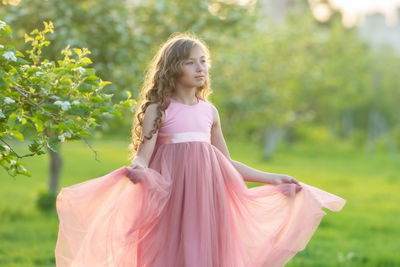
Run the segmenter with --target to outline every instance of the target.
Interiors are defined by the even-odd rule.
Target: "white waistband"
[[[195,131],[197,132],[191,132],[171,133],[158,133],[157,142],[155,142],[161,144],[176,143],[198,141],[206,142],[210,143],[210,133],[205,132],[201,132]]]

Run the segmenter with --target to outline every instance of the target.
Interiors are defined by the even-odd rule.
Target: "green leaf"
[[[59,107],[57,105],[50,103],[45,103],[40,106],[45,110],[49,112],[55,112],[59,111]]]
[[[87,57],[82,57],[80,62],[81,62],[86,65],[94,63]]]
[[[97,123],[93,121],[92,121],[90,122],[89,123],[89,127],[90,127],[94,128],[99,126],[100,124]]]
[[[103,98],[99,97],[101,96],[94,95],[90,97],[89,100],[91,103],[98,103],[103,102]]]
[[[32,152],[34,152],[34,153],[38,151],[40,147],[39,145],[36,141],[32,141],[31,144],[28,145],[28,149]]]
[[[92,68],[85,68],[85,73],[88,75],[95,75],[96,71],[96,69]]]
[[[104,105],[100,107],[100,111],[103,112],[113,112],[113,107],[108,105]]]
[[[87,76],[84,80],[85,83],[90,84],[95,86],[99,86],[99,78],[97,76],[93,75],[88,75],[90,76]]]
[[[7,124],[9,128],[9,129],[13,129],[14,128],[15,122],[17,119],[17,117],[15,113],[13,113],[9,116]]]
[[[82,130],[79,131],[79,134],[83,136],[90,136],[91,135],[90,132],[86,131],[82,129]]]
[[[114,114],[120,118],[122,117],[122,115],[120,111],[116,109],[114,110]]]
[[[14,137],[18,139],[19,140],[23,141],[24,139],[24,138],[23,134],[17,131],[12,131]]]
[[[40,70],[38,67],[30,67],[27,71],[27,73],[26,71],[27,76],[33,75],[35,73]]]
[[[31,41],[33,41],[33,38],[25,33],[24,35],[25,41],[25,43]]]
[[[79,57],[82,53],[82,50],[78,48],[73,48],[73,50]]]
[[[92,115],[92,117],[96,119],[96,121],[100,122],[100,123],[104,121],[102,117],[99,115]]]
[[[110,100],[113,96],[115,94],[104,94],[102,95],[103,99],[108,100]]]
[[[87,80],[97,80],[95,81],[100,80],[98,79],[100,78],[95,75],[91,74],[87,76],[83,79],[86,81]]]
[[[19,162],[16,164],[17,170],[17,172],[20,174],[30,177],[32,177],[32,176],[23,165]]]
[[[102,88],[109,84],[112,84],[112,82],[106,81],[101,80],[100,85],[101,89]]]
[[[81,92],[89,92],[93,91],[92,89],[92,85],[85,83],[83,83],[78,86],[78,90]]]
[[[54,152],[59,152],[60,148],[60,138],[59,140],[58,136],[54,136],[49,139],[47,143],[47,147],[51,149]]]
[[[90,110],[90,108],[85,106],[81,106],[75,105],[76,106],[72,106],[67,112],[67,114],[72,114],[77,115],[82,117],[88,114]]]
[[[32,121],[33,121],[37,132],[42,132],[43,130],[43,121],[39,119],[36,117],[32,117]]]
[[[120,104],[122,107],[128,107],[132,106],[131,102],[129,101],[121,101]]]
[[[20,57],[24,57],[24,54],[19,51],[16,51],[15,54],[15,56]]]
[[[9,25],[5,25],[4,28],[5,29],[0,30],[0,36],[3,31],[4,33],[5,31],[6,35],[11,36],[12,31]]]

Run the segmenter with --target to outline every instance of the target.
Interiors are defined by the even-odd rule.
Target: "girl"
[[[325,214],[321,207],[340,212],[346,201],[342,198],[298,181],[291,176],[264,172],[252,168],[231,158],[223,136],[218,110],[207,98],[211,93],[208,70],[210,66],[210,53],[205,43],[193,35],[178,34],[169,38],[162,46],[150,64],[139,99],[141,104],[132,127],[131,163],[101,177],[63,188],[57,196],[57,208],[60,224],[55,254],[57,266],[176,267],[245,267],[282,266],[298,252],[304,249]],[[244,181],[253,181],[267,184],[249,189]]]

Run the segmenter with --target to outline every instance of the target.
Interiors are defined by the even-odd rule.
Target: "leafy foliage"
[[[49,45],[46,35],[53,32],[53,23],[44,21],[44,31],[34,30],[29,34],[25,34],[25,42],[31,44],[32,49],[24,51],[27,55],[6,44],[0,45],[0,144],[0,164],[13,176],[20,174],[31,176],[20,160],[25,157],[44,154],[46,147],[55,152],[59,151],[60,144],[66,141],[78,140],[91,135],[91,131],[100,125],[106,117],[121,117],[121,111],[126,108],[132,109],[134,102],[129,92],[127,99],[123,100],[116,104],[112,103],[112,94],[103,93],[102,89],[111,82],[103,80],[97,76],[95,69],[86,67],[93,63],[88,56],[92,53],[86,48],[71,48],[69,44],[60,52],[64,57],[56,62],[41,58],[42,48]],[[28,136],[29,142],[28,147],[29,153],[21,155],[15,151],[10,144],[9,139],[24,141]],[[0,35],[9,37],[12,33],[10,26],[0,20]]]
[[[16,47],[23,47],[27,44],[18,44],[22,32],[38,25],[43,17],[55,20],[56,33],[50,37],[53,45],[44,51],[46,58],[55,58],[65,44],[91,48],[94,66],[103,78],[114,82],[104,89],[118,100],[124,98],[127,91],[136,94],[142,81],[146,65],[164,40],[174,32],[192,31],[210,45],[213,65],[211,71],[213,92],[212,100],[220,109],[224,131],[227,138],[239,135],[263,142],[266,136],[277,129],[284,129],[290,140],[301,140],[302,136],[313,135],[304,130],[314,128],[328,131],[332,138],[341,141],[348,140],[359,146],[378,138],[372,132],[382,123],[388,126],[382,132],[400,148],[397,136],[400,123],[397,104],[400,100],[399,82],[396,71],[399,67],[399,54],[387,48],[374,51],[358,37],[357,30],[343,28],[341,15],[335,11],[328,22],[319,22],[314,19],[307,0],[295,0],[285,11],[286,22],[281,25],[273,23],[264,11],[263,1],[244,1],[195,0],[190,2],[165,0],[133,1],[116,0],[111,2],[106,0],[56,1],[26,0],[15,6],[5,4],[0,13],[13,26],[20,37],[14,41]],[[130,116],[123,116],[122,120],[114,120],[102,125],[103,133],[110,132],[114,138],[118,132],[125,137],[131,125]],[[379,114],[376,124],[373,114]]]
[[[87,47],[91,50],[92,66],[102,78],[112,82],[104,91],[110,94],[114,94],[115,101],[125,99],[126,92],[130,91],[135,97],[141,85],[145,68],[161,43],[173,33],[178,32],[190,31],[195,33],[205,40],[212,46],[221,44],[221,40],[232,40],[230,36],[235,36],[255,23],[250,15],[252,4],[240,4],[235,1],[203,0],[181,1],[168,1],[150,0],[146,1],[104,0],[86,0],[58,1],[24,0],[15,5],[5,4],[0,9],[0,14],[15,30],[16,40],[12,40],[16,48],[23,48],[27,45],[18,41],[23,39],[23,32],[30,32],[36,27],[41,27],[43,18],[54,21],[55,33],[48,37],[52,44],[43,53],[47,59],[55,59],[66,44],[77,47]],[[104,133],[110,133],[114,136],[119,133],[124,137],[131,127],[131,119],[127,119],[129,114],[123,114],[125,119],[109,121],[101,127]]]

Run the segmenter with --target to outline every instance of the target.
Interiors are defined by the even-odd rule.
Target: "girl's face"
[[[188,58],[183,61],[182,70],[182,76],[178,79],[178,83],[180,83],[184,88],[202,87],[205,82],[208,74],[208,70],[207,59],[203,51],[199,46],[192,47],[192,49],[190,54]]]

